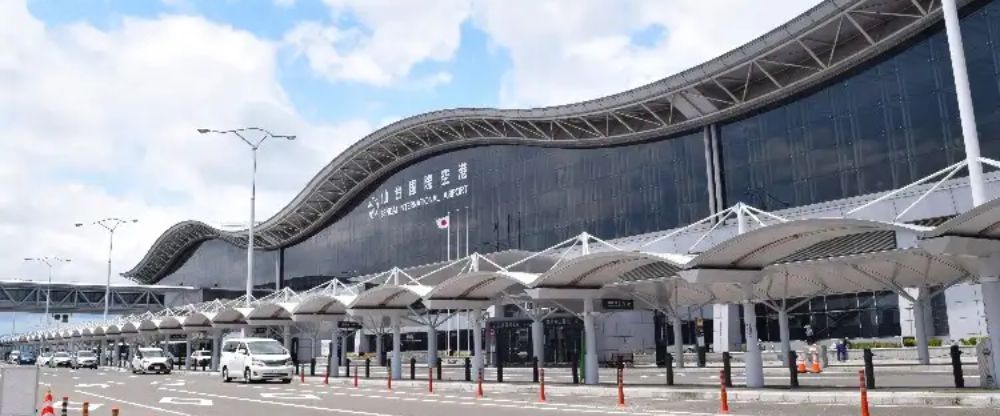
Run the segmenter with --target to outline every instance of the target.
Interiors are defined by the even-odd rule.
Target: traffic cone
[[[40,414],[40,416],[55,416],[53,405],[53,399],[51,391],[49,389],[44,397],[44,404]]]
[[[797,371],[799,374],[803,374],[807,372],[805,360],[805,353],[803,352],[798,354]]]
[[[812,356],[812,365],[810,371],[811,373],[818,374],[822,372],[821,366],[820,365],[818,353],[815,351],[813,351]]]

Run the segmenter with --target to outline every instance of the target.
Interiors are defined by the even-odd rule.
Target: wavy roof
[[[420,158],[461,148],[497,144],[514,144],[563,147],[598,147],[676,134],[767,106],[824,82],[915,35],[940,20],[940,2],[929,0],[827,0],[774,30],[719,57],[662,80],[610,96],[572,104],[532,109],[451,109],[420,114],[383,127],[356,142],[322,169],[291,202],[255,230],[255,246],[273,250],[295,244],[313,235],[373,183]],[[248,231],[224,231],[197,221],[184,221],[173,226],[160,236],[140,262],[123,276],[144,284],[159,282],[197,243],[218,238],[240,247],[246,247]],[[972,0],[959,0],[963,5]]]

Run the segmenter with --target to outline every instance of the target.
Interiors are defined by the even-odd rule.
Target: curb
[[[869,405],[942,406],[959,406],[973,408],[1000,408],[1000,393],[985,392],[981,391],[936,393],[914,390],[910,391],[868,391]],[[799,403],[806,404],[837,404],[856,405],[860,403],[859,392],[851,390],[830,390],[826,391],[806,390],[753,390],[741,388],[730,388],[727,393],[731,401]],[[633,398],[652,398],[672,400],[718,400],[719,390],[712,388],[677,388],[638,386],[629,387],[625,385],[626,395]],[[571,386],[546,384],[546,393],[560,395],[584,394],[610,398],[618,395],[615,386],[589,386],[585,385]],[[487,392],[537,394],[539,388],[534,384],[505,384],[490,383],[483,385]],[[472,382],[435,380],[434,384],[435,390],[472,392],[475,386]],[[393,386],[426,390],[427,380],[407,380],[393,380]],[[360,386],[384,387],[384,379],[359,379]],[[352,386],[353,379],[330,378],[330,385]],[[312,384],[307,377],[307,385]]]

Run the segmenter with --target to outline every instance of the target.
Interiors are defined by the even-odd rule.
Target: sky
[[[54,281],[103,282],[106,275],[107,233],[97,226],[73,227],[108,217],[137,218],[116,232],[112,274],[130,270],[162,232],[179,221],[195,218],[216,226],[248,222],[251,154],[235,137],[197,134],[196,128],[228,129],[255,125],[299,138],[293,142],[267,141],[259,152],[257,219],[265,220],[290,201],[316,173],[344,149],[381,126],[428,111],[459,107],[530,108],[596,98],[661,79],[724,53],[780,25],[817,4],[816,0],[29,0],[0,0],[0,190],[0,279],[44,280],[47,267],[22,260],[26,257],[61,257],[73,260],[54,268]],[[0,316],[0,334],[9,331],[11,316]]]

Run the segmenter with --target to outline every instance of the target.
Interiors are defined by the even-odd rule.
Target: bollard
[[[471,359],[468,357],[466,357],[464,362],[465,374],[465,381],[472,381],[471,374]]]
[[[84,401],[82,405],[82,416],[89,416],[89,402]]]
[[[666,353],[665,357],[666,379],[666,385],[670,386],[674,385],[673,358],[671,353]]]
[[[483,387],[482,382],[483,384],[483,372],[482,368],[479,368],[477,374],[478,385],[477,390],[477,398],[483,398],[484,396]]]
[[[720,396],[720,413],[727,414],[729,410],[725,376],[725,371],[720,369],[720,389],[721,387]]]
[[[442,360],[438,357],[435,361],[437,377],[438,381],[442,380],[443,364]]]
[[[354,378],[354,387],[359,387],[358,376],[358,372],[357,365],[355,365]]]
[[[572,383],[575,384],[579,384],[579,370],[577,365],[573,364],[571,367]]]
[[[496,368],[497,382],[502,384],[503,380],[503,361],[501,360],[497,360],[496,364]]]
[[[323,383],[324,385],[328,385],[329,383],[329,368],[328,368],[325,374]]]
[[[350,377],[351,375],[350,369],[351,367],[351,361],[348,357],[344,359],[345,365],[345,377]]]
[[[415,380],[415,373],[416,359],[415,357],[411,357],[410,364],[410,378],[411,380]]]
[[[62,398],[61,409],[61,416],[67,416],[68,414],[68,397],[64,397]]]
[[[370,378],[370,365],[371,361],[370,358],[366,358],[365,361],[365,377],[366,379]]]
[[[787,365],[789,370],[790,384],[790,388],[798,388],[799,386],[798,373],[796,363],[797,355],[795,351],[787,351]]]
[[[699,346],[697,353],[697,367],[702,368],[706,367],[706,363],[707,359],[706,355],[707,353],[707,347]]]
[[[533,357],[532,364],[532,375],[533,379],[532,381],[536,383],[539,382],[539,361],[538,357]]]
[[[313,357],[310,361],[310,376],[315,376],[316,374],[315,369],[316,371],[316,359],[314,358]]]
[[[540,375],[539,381],[540,385],[539,396],[539,401],[542,402],[546,402],[545,386],[544,379],[544,369],[539,369]]]
[[[392,376],[391,371],[388,371],[386,376],[387,382],[387,389],[391,391],[392,389]]]
[[[875,388],[875,379],[873,365],[873,358],[874,356],[871,350],[867,348],[863,350],[864,364],[864,370],[866,378],[866,388],[870,390]]]
[[[618,400],[617,405],[620,409],[621,408],[625,407],[625,400],[623,386],[623,382],[624,368],[623,364],[619,361],[617,371]]]
[[[733,387],[731,375],[731,356],[729,352],[723,352],[722,355],[723,363],[723,367],[724,381],[727,387]]]
[[[867,384],[866,372],[863,370],[859,370],[859,378],[860,398],[861,402],[860,404],[861,416],[870,416],[868,405],[867,392],[866,384]]]
[[[952,345],[950,349],[951,360],[953,372],[955,387],[958,388],[964,388],[964,380],[962,367],[960,355],[962,354],[958,345]]]
[[[429,393],[433,393],[433,369],[429,367],[428,368],[428,391]]]
[[[116,407],[115,407],[111,409],[111,416],[118,416],[119,414],[119,409]]]
[[[300,383],[304,384],[305,382],[304,375],[305,377],[305,371],[303,368],[303,370],[299,372],[300,378]]]

